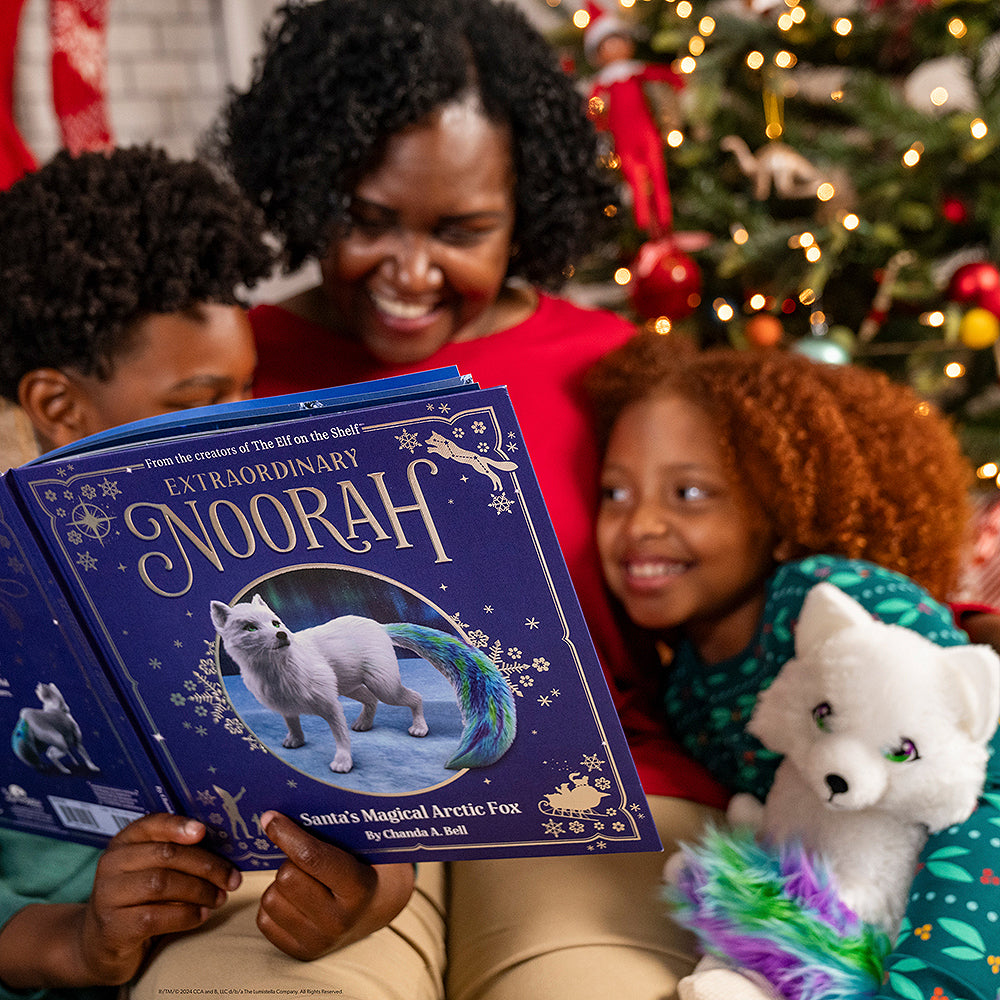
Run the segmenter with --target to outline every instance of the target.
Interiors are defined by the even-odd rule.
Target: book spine
[[[0,716],[11,729],[9,745],[18,759],[2,768],[7,808],[0,802],[0,824],[48,833],[42,812],[23,808],[16,795],[25,787],[25,799],[46,804],[45,815],[56,817],[61,825],[58,834],[79,842],[100,844],[137,816],[153,811],[178,813],[180,802],[135,723],[126,698],[113,682],[94,643],[54,565],[24,511],[15,478],[9,473],[0,476],[0,545],[7,555],[0,582],[0,611],[7,627],[0,638],[0,706],[7,710]],[[62,757],[32,738],[25,720],[46,706],[33,704],[46,688],[57,688],[71,708],[84,748],[90,743],[92,755]]]

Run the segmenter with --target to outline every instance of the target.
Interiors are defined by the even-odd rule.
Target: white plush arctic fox
[[[819,583],[806,596],[796,629],[795,654],[759,698],[747,729],[769,749],[784,755],[764,806],[749,796],[735,796],[727,816],[734,825],[754,826],[764,844],[793,848],[824,866],[837,899],[870,927],[887,942],[897,934],[919,855],[929,834],[965,820],[973,812],[984,781],[989,745],[1000,717],[1000,660],[989,646],[938,646],[910,629],[877,621],[862,606],[830,583]],[[783,927],[759,939],[738,903],[727,909],[727,894],[715,891],[719,859],[746,842],[715,830],[702,846],[686,847],[667,862],[667,877],[675,887],[680,921],[695,931],[709,956],[678,987],[682,1000],[757,1000],[777,996],[811,996],[812,985],[830,983],[819,975],[863,978],[879,971],[880,955],[860,970],[834,969],[831,953],[820,948],[801,968],[778,953]],[[816,919],[812,899],[794,896],[802,926],[829,933],[828,921]],[[785,867],[763,893],[759,906],[767,912],[768,891],[784,883]],[[781,968],[782,988],[768,978]],[[720,904],[713,910],[701,902],[710,899]]]

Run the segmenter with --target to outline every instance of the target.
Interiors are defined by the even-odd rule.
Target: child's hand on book
[[[198,928],[240,883],[241,876],[231,863],[199,845],[207,830],[196,820],[165,814],[150,814],[128,825],[111,840],[100,858],[89,902],[77,904],[43,903],[28,905],[16,913],[0,932],[0,979],[11,989],[116,985],[127,982],[138,969],[156,937]]]
[[[241,882],[241,876],[231,863],[198,844],[207,833],[202,822],[165,814],[150,814],[128,825],[111,840],[100,860],[82,928],[83,953],[98,973],[98,982],[117,983],[132,976],[157,936],[190,930],[201,925]]]
[[[311,960],[359,940],[386,925],[403,909],[412,892],[415,874],[411,864],[368,865],[344,850],[318,840],[286,817],[276,812],[266,812],[261,819],[268,837],[288,856],[272,883],[262,896],[257,923],[264,936],[282,951],[299,960]]]

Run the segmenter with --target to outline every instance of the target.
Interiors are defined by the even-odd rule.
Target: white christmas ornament
[[[958,111],[974,112],[978,103],[977,93],[971,79],[971,66],[968,60],[960,56],[946,56],[927,61],[916,68],[907,78],[904,84],[904,94],[907,104],[914,109],[929,114],[941,115]]]
[[[808,198],[816,195],[818,185],[823,181],[823,176],[813,164],[785,143],[770,141],[754,152],[740,136],[730,135],[720,140],[720,147],[736,156],[741,171],[754,182],[754,197],[758,200],[765,200],[772,191],[780,198]]]
[[[848,16],[867,9],[867,4],[861,0],[819,0],[816,6],[829,15],[834,16]]]

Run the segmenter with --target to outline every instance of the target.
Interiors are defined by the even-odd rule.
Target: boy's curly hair
[[[678,395],[703,408],[718,427],[722,448],[739,483],[770,517],[778,542],[784,541],[790,560],[822,553],[865,559],[913,578],[939,599],[945,599],[955,584],[967,537],[972,470],[948,421],[910,389],[873,370],[849,365],[826,365],[791,352],[714,349],[699,352],[653,334],[641,334],[597,363],[589,374],[587,387],[604,446],[619,415],[630,404],[654,396]]]
[[[615,198],[607,170],[600,165],[596,133],[587,117],[585,99],[559,65],[553,50],[511,3],[488,0],[295,0],[280,7],[247,91],[234,94],[208,141],[207,151],[219,158],[264,213],[285,247],[287,269],[294,270],[308,257],[322,257],[338,227],[348,225],[350,200],[359,181],[378,165],[389,138],[470,91],[479,95],[487,117],[511,130],[516,186],[516,216],[512,242],[517,249],[507,273],[547,287],[558,287],[568,266],[589,250],[605,218],[604,209]]]
[[[20,377],[35,368],[69,366],[104,379],[111,376],[116,358],[130,350],[136,322],[148,315],[183,311],[199,303],[238,304],[239,285],[251,286],[271,272],[275,259],[261,215],[229,181],[205,164],[172,159],[165,152],[147,146],[72,155],[63,150],[0,195],[0,395],[16,401]]]

